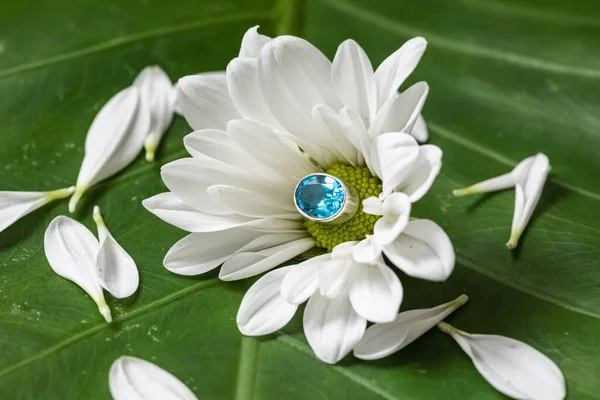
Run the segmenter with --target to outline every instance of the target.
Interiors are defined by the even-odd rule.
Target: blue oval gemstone
[[[297,186],[295,192],[295,200],[298,210],[307,217],[318,220],[326,220],[334,217],[341,212],[344,204],[345,196],[344,189],[340,181],[333,177],[328,175],[316,173],[303,178]]]

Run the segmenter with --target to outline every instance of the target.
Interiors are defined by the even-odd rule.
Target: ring
[[[299,213],[306,218],[312,221],[327,223],[340,223],[348,220],[355,214],[358,208],[358,204],[356,195],[352,189],[346,185],[339,179],[331,175],[324,173],[315,173],[308,175],[301,179],[294,191],[294,203]]]

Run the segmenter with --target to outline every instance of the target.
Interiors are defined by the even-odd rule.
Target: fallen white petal
[[[137,358],[129,356],[122,356],[112,363],[109,373],[109,386],[110,392],[114,400],[198,400],[188,387],[172,374],[150,362]]]
[[[489,179],[466,188],[452,191],[455,196],[463,196],[478,193],[497,191],[515,187],[515,207],[511,231],[511,235],[506,247],[510,249],[515,248],[518,244],[519,239],[526,227],[541,196],[550,168],[548,157],[540,153],[522,160],[511,172]]]
[[[248,336],[258,336],[272,333],[284,327],[291,319],[295,313],[298,306],[287,302],[281,295],[281,286],[284,278],[293,267],[290,266],[277,269],[266,274],[254,283],[251,288],[247,291],[241,303],[236,319],[238,327],[241,333]]]
[[[44,248],[46,256],[51,267],[58,275],[75,283],[83,289],[96,303],[100,312],[108,323],[112,321],[110,310],[106,304],[101,286],[97,280],[95,271],[96,267],[95,262],[99,247],[99,243],[92,233],[84,226],[78,222],[65,216],[58,216],[51,222],[46,230],[44,238]]]
[[[225,72],[210,72],[201,74],[186,76],[178,80],[177,88],[177,101],[187,122],[194,130],[207,129],[217,129],[224,130],[229,120],[241,118],[231,99],[228,91]]]
[[[68,197],[74,192],[75,187],[73,187],[44,192],[5,191],[0,191],[0,232],[1,232],[21,218],[52,201]]]
[[[457,329],[441,321],[438,325],[439,329],[453,337],[459,345],[472,360],[477,370],[494,388],[507,396],[521,400],[563,400],[566,396],[566,386],[564,376],[556,364],[545,355],[532,347],[518,340],[498,335],[470,334]]]
[[[149,109],[150,115],[150,126],[144,144],[146,151],[146,160],[150,162],[154,161],[155,153],[160,140],[171,124],[174,116],[175,99],[176,93],[174,92],[173,85],[167,74],[159,66],[150,66],[143,69],[138,75],[134,81],[133,85],[138,88],[140,96],[141,105]]]
[[[130,296],[137,290],[139,282],[138,270],[134,261],[131,257],[116,241],[108,230],[101,216],[99,207],[95,206],[93,212],[93,218],[97,225],[99,241],[99,248],[95,264],[95,268],[96,274],[99,284],[116,298],[124,298]]]
[[[431,220],[417,219],[409,222],[399,237],[391,243],[383,247],[383,252],[395,266],[410,276],[433,281],[445,281],[453,271],[455,260],[455,253],[451,242],[444,230]]]
[[[131,163],[137,156],[143,147],[145,138],[149,131],[150,123],[150,112],[148,108],[141,105],[139,89],[132,86],[121,91],[110,99],[97,114],[88,131],[85,143],[85,155],[78,176],[75,191],[69,202],[69,211],[74,212],[79,199],[88,188],[120,171]]]
[[[350,271],[348,278],[348,292],[351,303],[354,309],[359,315],[368,320],[374,322],[388,322],[393,320],[397,313],[403,298],[403,289],[397,275],[385,264],[380,262],[373,264],[361,264],[355,263]]]
[[[368,360],[373,360],[383,358],[401,350],[413,342],[444,319],[459,307],[466,303],[468,299],[467,295],[463,295],[450,302],[428,309],[419,309],[401,312],[395,318],[392,322],[384,323],[377,323],[369,327],[361,340],[354,348],[354,356],[361,359]]]
[[[358,315],[354,310],[345,292],[332,300],[317,293],[311,296],[304,311],[303,324],[305,335],[309,344],[318,358],[327,363],[334,364],[344,358],[361,339],[366,327],[366,320]]]
[[[399,49],[382,62],[375,72],[375,78],[377,87],[378,99],[377,103],[379,108],[391,97],[396,95],[398,89],[406,79],[414,70],[419,62],[426,48],[427,44],[426,40],[421,37],[415,37],[407,42]]]

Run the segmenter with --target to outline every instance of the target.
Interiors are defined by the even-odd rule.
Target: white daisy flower
[[[243,279],[269,270],[317,246],[330,252],[292,268],[281,268],[260,279],[246,295],[237,322],[244,334],[257,335],[273,332],[288,322],[298,305],[309,298],[304,328],[314,350],[323,361],[335,362],[348,353],[364,332],[366,321],[389,322],[396,316],[403,294],[398,276],[384,263],[382,253],[410,275],[438,281],[446,279],[454,266],[454,249],[442,229],[430,220],[409,220],[411,204],[426,194],[441,167],[442,150],[432,145],[420,146],[412,135],[428,92],[428,85],[421,81],[399,94],[397,90],[418,64],[427,44],[422,37],[410,40],[374,70],[364,51],[352,39],[341,44],[332,63],[306,40],[290,36],[271,38],[258,34],[255,26],[245,34],[239,56],[230,62],[225,76],[215,73],[184,77],[177,82],[178,103],[188,123],[196,130],[183,140],[191,157],[175,161],[162,167],[162,179],[170,191],[143,201],[146,208],[163,220],[192,233],[171,247],[163,262],[170,271],[188,276],[203,273],[222,265],[219,277],[224,280]]]

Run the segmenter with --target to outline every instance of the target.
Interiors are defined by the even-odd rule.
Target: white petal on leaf
[[[399,237],[393,242],[383,247],[383,252],[395,266],[410,276],[433,281],[445,281],[453,271],[455,260],[454,249],[450,240],[441,227],[429,220],[417,219],[409,222]]]
[[[150,162],[154,160],[155,152],[161,138],[171,124],[173,119],[175,102],[173,85],[167,74],[159,66],[150,66],[143,69],[135,79],[133,85],[138,88],[140,96],[141,106],[148,108],[150,113],[150,126],[144,143],[146,150],[146,159]]]
[[[129,356],[122,356],[115,361],[112,365],[109,372],[109,386],[110,392],[114,400],[197,400],[197,397],[192,393],[188,387],[172,374],[150,362],[137,358]]]
[[[72,187],[44,192],[4,191],[0,191],[0,233],[21,218],[52,201],[68,197],[73,193],[75,186]]]
[[[82,288],[96,303],[100,312],[108,323],[112,321],[110,310],[105,301],[101,285],[97,281],[95,270],[95,262],[99,247],[98,241],[88,229],[77,221],[64,216],[58,216],[47,227],[44,238],[44,248],[46,256],[51,267],[58,275],[73,282]]]
[[[459,330],[441,321],[438,326],[442,331],[452,336],[473,362],[479,373],[497,390],[509,397],[522,400],[563,400],[566,396],[566,386],[564,377],[557,365],[544,354],[523,342],[510,338],[498,335],[470,334]]]
[[[239,57],[250,57],[255,58],[259,56],[260,52],[265,45],[273,39],[269,37],[258,33],[259,26],[257,25],[247,30],[242,39],[242,42],[239,54]]]
[[[397,313],[403,298],[403,289],[397,275],[386,265],[379,262],[375,264],[354,264],[348,276],[348,292],[351,303],[354,309],[359,315],[368,320],[374,322],[388,322],[393,320]]]
[[[407,42],[399,49],[382,62],[375,72],[375,78],[377,87],[378,99],[378,107],[380,107],[391,97],[397,94],[397,90],[416,67],[420,60],[426,48],[427,44],[426,40],[421,37],[415,37]]]
[[[333,299],[329,299],[316,292],[309,300],[305,309],[303,319],[304,332],[309,344],[319,359],[330,364],[335,364],[348,354],[363,336],[366,326],[366,320],[358,315],[354,310],[347,296],[343,294]]]
[[[355,110],[362,119],[368,124],[372,116],[375,115],[377,104],[377,95],[373,68],[368,57],[360,46],[355,41],[348,39],[339,46],[333,61],[331,75],[332,83],[337,94],[343,105]]]
[[[374,324],[367,329],[362,339],[354,348],[354,356],[361,359],[368,360],[373,360],[383,358],[403,349],[439,323],[459,307],[463,305],[468,299],[467,295],[463,295],[458,298],[450,302],[428,309],[419,309],[401,312],[395,318],[392,322]]]
[[[100,285],[116,298],[124,298],[130,296],[137,290],[139,282],[139,274],[135,262],[131,257],[117,242],[108,230],[101,216],[99,207],[95,206],[93,212],[93,216],[97,225],[99,241],[99,248],[95,264],[96,276]]]
[[[179,79],[177,86],[177,101],[187,122],[194,130],[207,129],[219,129],[224,130],[228,121],[234,119],[240,118],[240,114],[237,111],[230,97],[227,86],[225,73],[212,73],[192,75]]]
[[[139,91],[136,87],[130,87],[121,91],[108,101],[97,114],[88,131],[85,144],[85,155],[78,176],[75,191],[69,203],[69,211],[74,212],[78,201],[86,190],[93,185],[115,174],[130,164],[137,156],[143,147],[145,138],[149,130],[150,124],[150,113],[148,108],[141,106]]]
[[[245,295],[240,306],[236,319],[239,330],[245,335],[250,336],[258,336],[272,333],[284,327],[291,319],[295,313],[298,306],[285,301],[281,294],[281,286],[283,280],[292,267],[290,266],[277,269],[266,274],[254,283]]]

